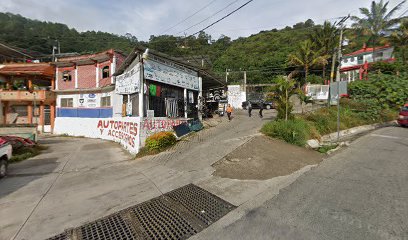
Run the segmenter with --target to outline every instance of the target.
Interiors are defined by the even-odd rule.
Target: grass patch
[[[19,162],[33,157],[38,155],[44,150],[48,149],[48,147],[47,146],[37,145],[33,147],[22,147],[18,149],[13,151],[13,154],[9,162],[12,163]]]
[[[282,120],[272,121],[267,123],[262,127],[261,132],[268,136],[280,139],[292,144],[300,146],[304,146],[309,139],[319,139],[323,136],[337,131],[337,106],[328,107],[321,108],[313,112],[302,114],[298,114],[294,116],[296,118],[286,121]],[[340,110],[340,130],[350,129],[354,127],[376,123],[383,123],[395,120],[398,115],[397,111],[389,108],[382,108],[370,101],[356,101],[342,98]],[[325,147],[317,151],[322,152],[330,151]]]
[[[282,120],[272,121],[267,123],[262,127],[261,132],[268,136],[276,138],[281,139],[289,143],[300,146],[304,146],[311,135],[312,131],[310,125],[305,121],[301,119],[293,119],[286,121]]]

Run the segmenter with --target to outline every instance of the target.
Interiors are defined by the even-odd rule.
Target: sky
[[[123,35],[129,32],[140,40],[147,41],[151,35],[161,35],[166,34],[179,36],[190,35],[202,29],[243,5],[248,0],[104,0],[0,0],[0,12],[9,12],[33,19],[63,23],[82,32],[88,30],[103,31]],[[219,38],[222,34],[234,38],[250,36],[264,30],[278,29],[293,25],[310,18],[317,23],[321,23],[326,20],[333,21],[340,17],[348,14],[359,15],[359,7],[369,7],[372,0],[254,0],[247,5],[227,18],[205,31],[215,39]],[[393,7],[403,0],[390,0],[389,5]],[[408,10],[408,3],[406,3],[397,16]]]

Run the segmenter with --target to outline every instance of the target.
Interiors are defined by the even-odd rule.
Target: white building
[[[362,80],[367,73],[370,64],[374,62],[384,61],[385,62],[392,62],[396,60],[393,56],[394,47],[387,45],[373,48],[369,48],[365,46],[361,49],[352,53],[343,55],[343,59],[341,65],[341,81],[347,81]]]

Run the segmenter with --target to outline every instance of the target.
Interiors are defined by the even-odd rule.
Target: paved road
[[[322,164],[298,178],[295,182],[275,196],[264,193],[258,201],[250,201],[194,237],[193,239],[326,239],[408,239],[408,128],[390,127],[375,131],[357,140],[348,148],[326,160]]]
[[[0,180],[0,240],[19,239],[34,240],[43,239],[59,233],[69,228],[78,226],[86,222],[91,221],[145,201],[187,184],[194,183],[225,199],[235,205],[241,205],[268,189],[274,189],[274,193],[294,181],[307,167],[292,175],[261,181],[247,181],[221,178],[211,175],[214,171],[211,165],[258,134],[259,127],[273,115],[273,111],[264,111],[265,119],[254,117],[250,120],[244,112],[233,113],[235,117],[231,122],[223,121],[217,126],[201,132],[180,143],[171,150],[153,157],[132,160],[117,144],[96,139],[56,137],[46,139],[42,142],[50,147],[48,151],[32,159],[10,166],[11,177]]]

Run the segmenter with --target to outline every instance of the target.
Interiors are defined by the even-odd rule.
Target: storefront
[[[173,130],[173,127],[187,121],[202,119],[201,118],[200,106],[202,106],[202,102],[203,83],[207,86],[222,86],[218,80],[212,78],[207,74],[203,74],[198,68],[165,55],[145,48],[135,48],[115,74],[116,78],[116,85],[115,92],[123,96],[123,107],[125,108],[126,116],[141,117],[141,122],[140,143],[144,146],[144,141],[147,137],[156,132]]]

